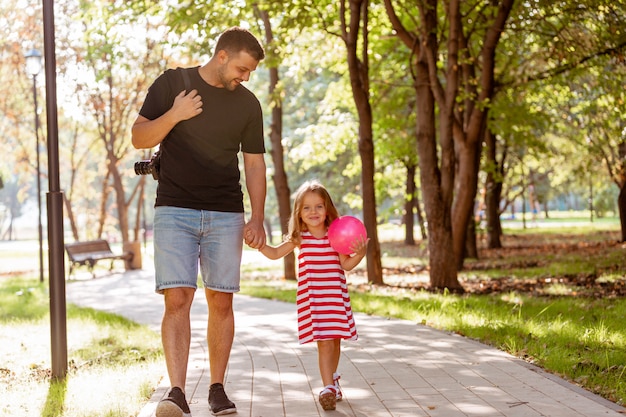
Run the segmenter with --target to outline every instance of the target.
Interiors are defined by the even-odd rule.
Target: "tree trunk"
[[[78,229],[76,223],[75,217],[74,217],[71,204],[67,197],[66,193],[63,193],[63,199],[65,204],[66,210],[66,214],[72,231],[72,235],[74,240],[77,241],[79,240],[79,236]]]
[[[617,205],[619,209],[619,218],[622,231],[622,240],[619,242],[626,242],[626,181],[624,181],[621,186],[619,190],[619,194],[617,197]]]
[[[416,168],[415,164],[407,166],[406,188],[404,209],[405,213],[405,239],[404,243],[407,245],[415,245],[414,230],[414,221],[415,217],[414,213],[415,201],[417,196],[415,180]]]
[[[115,198],[118,215],[119,229],[121,233],[122,243],[129,243],[129,231],[128,208],[121,176],[117,166],[117,158],[112,155],[109,155],[110,161],[110,166],[113,182],[113,187],[115,191]]]
[[[485,200],[486,204],[487,247],[491,249],[497,249],[502,248],[501,238],[502,234],[502,228],[500,218],[500,214],[499,205],[501,197],[502,183],[495,181],[492,174],[489,173],[487,181],[487,188]],[[493,178],[489,178],[490,175]]]
[[[360,131],[363,129],[370,133],[360,133],[359,146],[359,152],[361,157],[362,167],[362,173],[361,177],[362,187],[364,223],[370,240],[368,244],[367,257],[367,261],[368,281],[374,284],[384,284],[382,272],[381,252],[377,232],[377,223],[376,202],[374,182],[374,153],[371,126],[371,109],[368,102],[370,117],[369,121],[364,121],[360,117],[360,125],[367,124],[367,126],[361,126]]]
[[[474,220],[472,215],[475,203],[477,188],[480,151],[481,147],[481,141],[466,141],[456,141],[457,148],[459,149],[457,161],[458,170],[456,178],[456,196],[452,212],[452,223],[454,251],[456,265],[458,270],[462,270],[468,242],[467,228],[474,226]],[[473,232],[473,252],[477,253],[476,249],[475,234]]]
[[[139,179],[137,187],[137,205],[135,217],[135,224],[133,230],[133,241],[140,241],[140,233],[142,228],[142,220],[144,216],[144,206],[145,202],[144,199],[146,178],[143,176]],[[145,224],[145,218],[143,222]]]
[[[416,94],[416,129],[417,147],[420,164],[420,181],[427,222],[430,272],[430,284],[433,289],[447,289],[453,292],[464,292],[458,280],[456,267],[454,262],[451,219],[451,205],[453,192],[454,164],[454,145],[450,134],[437,140],[435,113],[435,102],[434,91],[431,86],[427,53],[433,58],[438,55],[437,38],[437,8],[436,0],[430,0],[421,5],[420,12],[424,28],[415,33],[409,32],[395,12],[391,0],[385,0],[385,8],[393,26],[400,38],[410,50],[415,59],[414,66],[414,86]],[[438,162],[441,153],[441,170]],[[441,128],[444,132],[450,125]]]
[[[416,196],[414,200],[414,203],[415,211],[420,228],[421,236],[421,240],[425,240],[428,239],[428,235],[426,229],[426,224],[422,214],[419,197],[417,192],[416,191]]]
[[[107,215],[107,202],[109,197],[110,191],[109,179],[111,174],[109,167],[107,165],[107,172],[102,181],[102,192],[98,222],[97,227],[98,225],[97,233],[95,237],[98,238],[102,237],[104,230],[104,225],[106,221]],[[87,236],[87,240],[92,237]]]
[[[284,237],[288,232],[288,225],[291,214],[290,192],[287,175],[285,171],[284,160],[284,149],[282,143],[282,102],[279,95],[276,91],[279,80],[278,68],[272,65],[269,69],[270,82],[269,89],[270,99],[272,103],[272,116],[270,129],[271,154],[274,167],[274,174],[272,177],[274,184],[278,203],[281,232]],[[296,269],[295,254],[292,252],[284,257],[283,261],[284,265],[284,277],[288,280],[297,280]],[[273,45],[273,36],[270,19],[266,10],[259,10],[260,15],[264,23],[266,45]]]
[[[450,212],[451,207],[442,196],[443,192],[440,182],[441,174],[438,164],[438,149],[436,137],[435,116],[435,101],[429,85],[428,68],[425,62],[421,61],[416,63],[416,80],[415,85],[417,101],[417,134],[418,152],[420,163],[420,180],[426,215],[428,239],[430,274],[430,286],[434,289],[447,289],[453,292],[464,292],[458,281],[457,272],[453,257],[452,230]]]
[[[502,248],[501,239],[502,232],[499,206],[502,187],[503,169],[502,164],[498,163],[496,155],[496,137],[488,128],[485,133],[486,154],[487,160],[487,177],[485,186],[486,190],[485,195],[485,207],[487,242],[487,248],[494,249]]]
[[[488,113],[488,107],[480,104],[493,100],[494,94],[495,60],[497,47],[513,4],[515,0],[505,0],[498,4],[498,11],[486,32],[480,54],[480,60],[473,61],[474,64],[462,64],[464,78],[473,79],[474,74],[480,74],[475,80],[481,88],[477,88],[474,82],[464,83],[463,88],[466,97],[476,94],[477,98],[466,105],[467,109],[461,123],[457,124],[455,131],[455,143],[458,149],[458,171],[456,183],[456,189],[457,193],[452,215],[453,221],[454,245],[457,267],[460,271],[463,266],[463,251],[466,244],[466,234],[469,221],[472,215],[477,188],[480,157],[485,132]],[[458,41],[465,43],[460,29]],[[455,21],[450,17],[451,27]],[[450,39],[455,40],[451,30]],[[448,73],[456,74],[456,70],[452,70]],[[477,62],[482,63],[479,70]],[[467,56],[464,61],[470,61]]]
[[[467,223],[466,244],[464,250],[463,258],[478,259],[477,241],[476,226],[476,222],[473,216],[471,216]]]
[[[267,236],[267,243],[268,241],[270,245],[275,245],[275,244],[273,240],[273,229],[271,221],[266,217],[264,220],[265,231]]]
[[[349,23],[343,25],[343,39],[346,45],[348,66],[353,96],[359,119],[359,132],[358,147],[362,165],[361,176],[364,224],[370,241],[367,250],[367,263],[368,281],[374,284],[384,284],[382,270],[380,243],[378,239],[375,189],[374,184],[374,176],[375,172],[372,115],[369,92],[369,68],[367,60],[368,52],[368,1],[362,0],[351,0],[349,4]],[[341,19],[346,19],[345,1],[341,1]],[[360,43],[362,48],[361,61],[357,56]],[[362,40],[359,42],[359,31],[362,27]]]

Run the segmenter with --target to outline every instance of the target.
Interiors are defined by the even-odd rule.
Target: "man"
[[[212,415],[232,414],[237,410],[224,391],[224,379],[234,336],[233,293],[239,291],[240,267],[244,232],[247,244],[253,248],[262,248],[266,241],[263,223],[266,188],[262,112],[257,98],[240,83],[247,81],[265,54],[258,40],[247,30],[234,27],[221,34],[212,57],[205,65],[188,69],[167,70],[152,83],[132,130],[132,143],[137,148],[151,148],[160,144],[160,166],[154,218],[154,245],[156,292],[163,294],[165,306],[161,329],[164,352],[171,387],[166,398],[157,405],[156,417],[191,417],[185,394],[185,388],[191,335],[189,314],[196,288],[199,262],[208,308],[207,334],[211,382],[208,399]],[[245,223],[238,157],[240,149],[243,154],[246,187],[250,198],[251,218]]]

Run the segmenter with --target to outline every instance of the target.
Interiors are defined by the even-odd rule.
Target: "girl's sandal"
[[[324,411],[335,410],[336,408],[336,402],[337,390],[334,385],[327,385],[320,393],[319,397],[319,401]]]
[[[336,373],[334,373],[333,376],[333,380],[335,387],[337,391],[336,396],[336,401],[341,401],[343,396],[342,397],[342,392],[339,384],[340,374]]]

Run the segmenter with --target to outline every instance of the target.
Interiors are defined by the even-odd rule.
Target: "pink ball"
[[[367,238],[367,233],[364,225],[358,218],[351,216],[343,216],[334,220],[330,225],[328,231],[328,236],[331,247],[339,253],[348,255],[354,252],[350,248],[353,242],[361,236],[365,239]]]

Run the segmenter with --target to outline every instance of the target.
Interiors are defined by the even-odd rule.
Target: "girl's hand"
[[[356,255],[362,257],[364,257],[366,253],[367,249],[367,245],[370,239],[368,237],[367,239],[362,236],[360,236],[360,237],[356,239],[351,243],[350,250]]]
[[[351,244],[350,249],[353,253],[351,255],[339,254],[340,262],[342,267],[345,271],[349,271],[355,268],[361,261],[365,257],[367,249],[367,245],[370,239],[368,237],[367,239],[361,236],[353,241]]]

